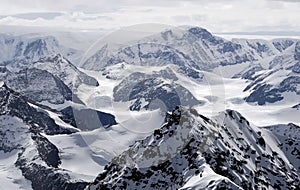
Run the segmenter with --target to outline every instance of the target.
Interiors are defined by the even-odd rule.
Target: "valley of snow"
[[[164,118],[162,114],[159,110],[148,112],[132,113],[131,118],[128,114],[128,111],[121,115],[120,119],[124,119],[121,124],[115,125],[109,128],[108,130],[103,128],[96,129],[92,131],[86,131],[79,132],[69,135],[57,135],[53,136],[49,135],[44,135],[54,144],[59,148],[62,163],[60,167],[70,172],[69,174],[75,178],[73,179],[82,179],[88,181],[93,180],[98,173],[102,171],[105,165],[109,163],[111,159],[123,152],[125,150],[138,139],[142,139],[151,134],[155,128],[159,128],[164,121]]]
[[[213,116],[224,110],[229,109],[236,110],[246,117],[254,124],[258,126],[265,126],[277,123],[285,124],[292,123],[300,125],[300,118],[296,116],[300,115],[300,110],[292,109],[295,104],[299,103],[298,97],[292,94],[286,94],[284,101],[260,106],[253,103],[248,103],[243,99],[250,93],[243,91],[249,83],[246,79],[222,77],[230,71],[236,73],[248,64],[244,64],[220,67],[216,68],[213,73],[202,71],[204,75],[204,79],[203,82],[194,81],[181,74],[177,73],[177,77],[180,78],[179,83],[191,91],[191,92],[197,99],[205,101],[205,104],[197,107],[197,109],[200,113],[209,117]],[[116,115],[119,122],[123,121],[123,112],[126,115],[130,114],[126,109],[125,103],[114,102],[111,98],[113,94],[113,89],[120,81],[131,73],[138,71],[146,73],[151,73],[165,68],[163,67],[144,67],[124,64],[126,65],[124,69],[120,69],[120,64],[112,67],[113,74],[114,74],[120,78],[119,80],[111,80],[95,71],[80,70],[97,79],[100,85],[99,87],[93,88],[82,85],[79,91],[79,97],[89,106],[95,109],[108,112]]]
[[[149,111],[128,111],[128,103],[116,102],[112,101],[113,89],[120,80],[131,73],[137,71],[149,73],[163,69],[162,67],[143,67],[130,65],[126,65],[124,70],[119,69],[119,65],[115,65],[112,70],[116,76],[120,76],[119,80],[111,80],[95,71],[80,70],[97,79],[100,85],[97,87],[92,87],[84,85],[80,86],[78,93],[79,98],[85,102],[89,107],[115,115],[118,125],[112,126],[108,131],[102,128],[91,131],[84,132],[80,132],[70,135],[64,135],[46,136],[49,140],[59,148],[62,163],[61,168],[68,170],[72,176],[76,179],[80,178],[88,181],[92,180],[96,175],[102,171],[104,166],[114,157],[120,154],[138,139],[142,139],[151,134],[154,129],[159,127],[164,121],[164,115],[159,110]],[[227,68],[219,68],[213,73],[203,72],[205,78],[202,83],[195,81],[189,79],[183,75],[177,74],[181,85],[190,90],[192,94],[200,100],[204,100],[205,104],[196,107],[198,112],[210,118],[227,109],[230,109],[238,111],[256,126],[267,126],[276,123],[287,124],[291,122],[300,125],[299,110],[289,108],[295,104],[295,101],[288,102],[288,101],[261,106],[245,102],[244,97],[248,94],[242,90],[248,85],[246,80],[226,78],[221,77],[214,73],[221,72],[225,72],[226,69],[231,70],[234,66],[227,66]]]

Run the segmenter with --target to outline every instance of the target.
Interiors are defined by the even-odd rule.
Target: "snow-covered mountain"
[[[171,111],[177,105],[192,106],[196,105],[201,104],[188,90],[179,84],[175,83],[178,79],[175,74],[170,68],[166,68],[152,74],[148,75],[144,73],[139,72],[135,72],[131,74],[127,77],[119,84],[114,88],[114,101],[134,101],[130,106],[130,110],[139,110],[144,108],[152,110],[159,109],[166,111]]]
[[[230,110],[220,113],[220,115],[212,119],[209,119],[199,114],[193,109],[177,108],[173,112],[169,120],[159,129],[155,130],[153,134],[144,139],[137,142],[120,155],[112,160],[111,163],[104,168],[104,172],[98,176],[88,189],[139,189],[143,188],[150,189],[255,189],[259,188],[274,189],[297,189],[299,185],[299,175],[294,160],[290,160],[284,153],[284,148],[280,149],[279,143],[281,139],[277,138],[270,131],[258,128],[252,125],[241,115],[237,112]],[[299,139],[293,139],[294,143],[290,143],[297,152],[299,147],[295,142],[299,143]],[[294,129],[299,133],[299,127],[295,125]]]
[[[68,48],[65,44],[75,44],[77,40],[67,42],[72,36],[65,39],[45,35],[33,34],[19,36],[0,34],[0,136],[0,189],[147,189],[297,189],[300,183],[299,146],[300,121],[299,117],[300,51],[300,41],[295,39],[276,39],[272,40],[244,39],[227,40],[211,34],[208,30],[198,27],[177,27],[136,35],[128,30],[121,30],[111,36],[117,42],[121,34],[121,43],[109,43],[109,39],[101,40],[87,51],[84,58],[80,44]]]
[[[93,78],[80,71],[80,70],[67,59],[65,58],[60,54],[55,54],[57,55],[50,55],[46,57],[43,57],[37,61],[30,64],[28,68],[35,68],[48,71],[49,72],[63,81],[70,89],[75,90],[78,86],[82,84],[94,86],[98,86],[99,84],[96,79]]]
[[[33,100],[38,102],[47,101],[54,104],[60,104],[66,102],[64,101],[72,100],[75,95],[73,95],[71,90],[58,78],[47,71],[34,68],[30,69],[24,69],[16,73],[9,73],[6,77],[5,81],[8,86],[14,90]]]
[[[142,39],[117,46],[113,44],[105,44],[93,55],[87,58],[80,66],[86,69],[99,70],[105,66],[122,62],[139,65],[152,65],[150,66],[173,64],[181,66],[191,66],[197,69],[201,69],[210,70],[221,65],[228,65],[257,61],[269,56],[275,55],[285,49],[294,42],[291,40],[284,41],[276,40],[272,42],[264,40],[246,40],[238,39],[229,41],[213,35],[205,29],[198,27],[176,27]]]
[[[54,110],[48,107],[40,105],[12,90],[4,84],[0,87],[0,119],[1,123],[0,134],[1,138],[0,143],[0,147],[1,163],[6,160],[8,165],[0,165],[1,171],[5,171],[2,176],[0,188],[5,185],[3,188],[46,189],[82,189],[88,184],[80,179],[73,179],[70,175],[68,170],[60,169],[61,159],[59,153],[59,149],[44,136],[62,135],[63,134],[67,135],[84,130],[89,130],[98,128],[115,124],[114,116],[93,110],[80,110],[78,107],[73,113],[71,106],[60,111]],[[103,125],[92,126],[90,122],[97,123],[94,121],[100,121]],[[80,114],[84,117],[75,117],[73,114]],[[96,119],[93,114],[98,114]],[[10,176],[15,173],[18,176]]]
[[[118,64],[124,62],[128,64],[143,66],[157,66],[176,65],[188,75],[198,79],[197,69],[209,71],[221,68],[226,66],[230,70],[230,66],[238,68],[240,64],[240,71],[231,71],[233,77],[248,79],[252,81],[245,90],[252,93],[244,99],[248,102],[256,102],[260,105],[277,102],[289,97],[286,92],[292,92],[291,95],[298,94],[299,74],[299,42],[295,39],[276,39],[272,40],[246,39],[233,39],[230,41],[213,35],[205,29],[198,27],[175,27],[153,35],[119,45],[107,43],[102,45],[100,43],[94,46],[100,49],[93,55],[84,59],[80,66],[83,68],[91,70],[105,70],[108,66]]]
[[[4,34],[0,34],[0,46],[2,50],[0,54],[0,61],[1,69],[0,80],[5,82],[12,89],[25,95],[31,99],[38,102],[47,101],[56,104],[62,103],[67,100],[76,99],[77,103],[81,101],[75,95],[78,86],[83,85],[99,86],[99,84],[95,79],[78,70],[67,58],[79,62],[81,51],[60,45],[59,41],[55,37],[33,34],[17,36]]]
[[[9,185],[2,188],[24,188],[28,189],[30,186],[35,189],[47,188],[50,184],[54,187],[71,186],[77,184],[83,186],[84,183],[78,182],[71,182],[69,176],[62,171],[60,172],[56,170],[60,163],[60,159],[58,153],[58,149],[46,138],[41,134],[44,133],[51,135],[58,134],[69,134],[75,132],[76,130],[72,128],[67,128],[58,124],[44,112],[42,112],[33,107],[27,100],[18,93],[14,92],[5,85],[0,87],[1,100],[0,98],[1,111],[0,109],[1,127],[0,129],[1,133],[1,155],[10,160],[8,168],[1,164],[2,171],[8,174],[8,176],[3,176],[4,185],[8,184]],[[24,182],[24,184],[14,181],[15,177]],[[11,176],[15,171],[18,175],[16,176]],[[29,187],[22,187],[25,183]]]
[[[99,84],[96,79],[87,75],[79,70],[69,61],[60,55],[60,54],[44,57],[35,62],[23,66],[17,70],[10,71],[9,66],[1,66],[0,80],[4,81],[9,87],[16,91],[21,93],[31,99],[35,101],[40,102],[47,101],[54,104],[61,104],[69,100],[73,100],[77,102],[81,102],[76,95],[77,89],[80,85],[96,86],[100,85]]]
[[[0,56],[0,65],[8,66],[14,68],[18,69],[24,65],[37,61],[41,58],[53,54],[57,54],[59,53],[67,57],[73,61],[77,61],[81,55],[80,49],[78,50],[62,46],[56,38],[52,36],[43,36],[29,35],[31,34],[18,36],[4,34],[0,34],[0,45],[1,49]]]
[[[253,80],[244,90],[247,91],[251,91],[251,93],[246,99],[247,102],[256,102],[260,105],[267,103],[272,103],[287,99],[287,101],[292,98],[293,99],[300,95],[300,60],[298,56],[299,52],[300,42],[298,41],[289,46],[288,48],[275,56],[271,60],[268,64],[268,68],[266,69],[254,67],[247,71],[242,76]],[[255,70],[257,72],[252,72]]]

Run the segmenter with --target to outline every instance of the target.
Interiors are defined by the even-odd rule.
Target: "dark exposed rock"
[[[70,89],[75,90],[79,85],[84,84],[92,86],[99,86],[99,84],[95,78],[91,77],[77,69],[77,67],[75,66],[67,59],[60,54],[56,54],[50,56],[44,57],[33,63],[28,67],[33,68],[35,68],[48,71],[49,72],[64,82]]]
[[[163,110],[170,111],[174,109],[176,105],[192,106],[201,103],[185,88],[174,82],[168,83],[164,82],[168,75],[159,75],[155,74],[151,75],[147,75],[143,73],[133,73],[123,80],[119,85],[114,88],[114,100],[126,102],[127,101],[134,101],[130,108],[132,110],[139,110],[143,108],[153,110],[159,108]],[[143,100],[147,103],[142,106]]]
[[[39,102],[44,101],[48,101],[51,103],[57,104],[62,103],[66,100],[72,100],[73,95],[71,91],[61,80],[54,76],[50,73],[46,71],[33,68],[34,69],[25,69],[17,73],[13,73],[9,75],[5,81],[7,85],[12,89],[33,100]]]
[[[110,114],[103,112],[95,110],[89,109],[79,109],[69,106],[60,111],[62,113],[61,114],[60,118],[67,123],[71,124],[73,126],[82,130],[91,130],[96,129],[102,127],[108,127],[117,124],[117,123],[114,116]]]
[[[275,40],[272,42],[275,48],[281,52],[283,51],[295,43],[294,40],[285,39],[287,40],[282,39],[284,40]]]
[[[295,49],[295,55],[294,56],[296,60],[300,61],[300,44],[299,40],[296,44]]]
[[[264,85],[260,86],[246,98],[246,101],[249,102],[256,102],[260,105],[264,105],[266,102],[271,103],[273,103],[282,100],[283,98],[278,89],[274,89],[270,88],[273,86],[269,85]]]
[[[73,132],[68,129],[62,128],[61,126],[57,125],[53,119],[51,118],[45,113],[37,110],[28,104],[27,99],[16,92],[10,89],[4,84],[0,89],[0,115],[8,115],[15,116],[21,119],[26,123],[32,126],[31,130],[39,132],[44,132],[47,134],[54,134],[71,133]]]
[[[67,174],[59,173],[53,169],[37,164],[33,162],[29,164],[26,160],[22,159],[19,158],[16,163],[16,166],[20,168],[25,178],[31,181],[32,185],[32,188],[35,190],[47,189],[48,190],[55,190],[59,189],[64,190],[82,190],[86,187],[87,183],[88,182],[78,181],[71,181],[69,176]]]
[[[41,158],[43,159],[48,166],[56,168],[61,164],[61,161],[59,157],[59,152],[56,146],[55,146],[45,137],[38,133],[34,133],[32,134],[32,138],[36,143],[37,149]]]

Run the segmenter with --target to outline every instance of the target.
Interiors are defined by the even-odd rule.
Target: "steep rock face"
[[[181,52],[170,46],[154,43],[140,43],[135,45],[121,49],[119,51],[116,55],[108,60],[107,64],[110,65],[122,62],[125,62],[131,64],[135,64],[139,65],[148,66],[154,65],[159,66],[171,64],[174,64],[180,66],[188,65],[192,65],[196,66],[194,62],[189,57],[185,55]]]
[[[4,66],[0,66],[0,81],[2,81],[6,80],[8,74],[9,75],[11,72]]]
[[[133,102],[130,107],[130,110],[139,110],[144,108],[152,110],[154,109],[161,108],[162,110],[169,111],[173,110],[176,105],[192,106],[200,103],[187,89],[180,85],[175,82],[178,79],[172,70],[168,69],[152,74],[146,74],[138,72],[134,72],[126,78],[118,85],[114,89],[114,101],[120,101],[125,102],[129,101]]]
[[[58,148],[54,145],[46,138],[39,133],[34,132],[30,132],[24,133],[28,136],[32,138],[20,147],[18,157],[14,165],[21,170],[23,176],[27,179],[31,181],[31,185],[33,190],[47,189],[64,189],[69,190],[76,189],[83,189],[88,183],[81,181],[73,181],[69,175],[64,171],[58,168],[61,163]],[[19,135],[25,136],[21,132]]]
[[[0,148],[4,153],[13,151],[14,149],[18,149],[24,145],[27,140],[31,138],[26,135],[22,135],[22,136],[19,134],[26,134],[28,131],[29,127],[25,125],[19,120],[10,116],[0,114],[0,121],[1,125],[0,130]]]
[[[257,82],[257,84],[251,84],[243,90],[246,91],[250,89],[252,90],[252,93],[247,97],[244,99],[248,102],[256,102],[260,105],[263,105],[267,103],[274,103],[282,100],[286,97],[282,93],[289,92],[293,93],[296,95],[300,95],[299,87],[298,87],[300,83],[300,77],[298,76],[286,76],[280,83],[273,85],[275,84],[269,84],[267,81],[266,83],[262,82],[264,79],[259,80],[255,80],[255,82],[253,83]],[[275,81],[276,73],[273,74],[269,75],[270,78],[274,78]],[[255,86],[252,89],[251,86]]]
[[[47,101],[54,104],[61,104],[69,100],[73,100],[74,102],[83,104],[80,99],[76,96],[77,88],[82,84],[93,86],[99,86],[99,84],[95,78],[91,77],[80,71],[70,62],[59,54],[57,55],[49,56],[42,58],[37,62],[32,63],[27,65],[23,65],[18,71],[11,71],[5,66],[1,66],[0,73],[0,80],[4,81],[9,87],[33,100],[38,102]]]
[[[54,104],[60,104],[67,100],[72,100],[73,96],[74,96],[69,88],[58,78],[47,71],[33,68],[31,69],[25,69],[20,71],[16,73],[12,73],[8,75],[5,81],[8,86],[14,90],[37,102],[48,101]]]
[[[44,132],[47,134],[51,134],[70,133],[73,131],[69,129],[66,129],[56,124],[53,119],[50,118],[46,113],[38,111],[38,110],[29,105],[27,99],[20,94],[10,89],[4,84],[0,89],[0,115],[6,115],[15,116],[21,119],[26,123],[32,125],[31,131],[32,130],[39,132]]]
[[[72,181],[70,176],[66,173],[61,172],[57,172],[55,169],[45,166],[37,164],[33,161],[29,162],[25,159],[19,158],[16,164],[21,170],[25,178],[31,181],[33,190],[47,189],[54,190],[58,189],[71,190],[83,190],[86,186],[88,184],[87,182],[79,181]]]
[[[273,90],[271,85],[259,85],[254,88],[254,92],[251,93],[246,99],[247,102],[257,102],[259,106],[260,105],[263,105],[267,103],[274,103],[283,100],[284,98],[281,94],[281,92],[284,92],[284,90],[274,89]]]
[[[298,41],[295,46],[295,56],[294,56],[297,61],[300,61],[300,42]]]
[[[299,183],[299,174],[293,166],[289,164],[288,160],[277,146],[275,137],[264,131],[250,125],[248,121],[237,112],[229,110],[221,114],[213,120],[207,118],[199,114],[193,109],[189,110],[177,108],[173,113],[167,123],[163,125],[161,129],[155,130],[154,134],[133,144],[130,148],[117,157],[112,160],[110,164],[106,166],[104,172],[98,176],[88,189],[139,189],[143,188],[148,189],[213,189],[217,188],[232,189],[252,189],[263,188],[296,189]]]
[[[279,52],[278,51],[277,48],[275,48],[271,42],[264,40],[247,40],[247,46],[251,48],[254,52],[262,58],[274,55]]]
[[[99,85],[96,79],[93,78],[78,70],[70,61],[65,58],[60,54],[56,54],[39,59],[37,62],[32,63],[29,67],[47,71],[49,72],[61,80],[72,90],[77,88],[80,84],[84,84],[92,86],[97,86]]]

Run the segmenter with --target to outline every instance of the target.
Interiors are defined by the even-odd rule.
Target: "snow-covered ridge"
[[[109,43],[98,44],[93,48],[98,48],[98,52],[91,56],[86,58],[81,64],[82,68],[94,70],[98,70],[107,65],[114,64],[124,61],[130,64],[141,65],[165,65],[169,63],[179,65],[183,63],[194,67],[203,69],[210,70],[220,65],[228,65],[237,64],[245,62],[251,62],[260,60],[266,57],[274,55],[284,50],[293,44],[297,40],[285,39],[280,39],[271,41],[263,40],[253,40],[235,39],[230,41],[213,35],[205,29],[198,27],[177,27],[167,29],[159,33],[148,36],[132,42],[128,42],[111,49]]]
[[[12,172],[16,174],[15,179],[19,179],[19,183],[14,184],[6,177],[3,179],[4,183],[9,185],[4,188],[12,187],[16,188],[37,189],[45,188],[51,186],[54,188],[65,186],[66,187],[70,186],[73,189],[84,188],[84,183],[80,182],[72,182],[66,172],[57,169],[61,162],[59,157],[58,150],[48,139],[44,137],[41,133],[45,133],[49,135],[60,134],[68,134],[79,131],[75,129],[56,124],[54,120],[41,108],[37,109],[37,107],[28,102],[28,99],[10,89],[5,84],[0,87],[0,116],[1,124],[0,133],[2,137],[0,141],[1,148],[0,155],[0,159],[5,161],[5,156],[8,156],[10,161],[8,164],[9,168],[5,168],[6,173],[10,176]]]
[[[125,189],[140,188],[154,189],[167,188],[173,189],[186,188],[197,188],[201,189],[222,187],[228,189],[248,189],[261,187],[270,188],[296,189],[299,182],[299,174],[293,165],[291,165],[288,159],[278,146],[278,139],[269,132],[251,125],[247,120],[238,113],[232,110],[228,110],[212,120],[200,115],[193,109],[189,110],[184,108],[180,108],[174,110],[167,123],[163,125],[161,129],[155,130],[153,134],[142,140],[138,141],[119,156],[113,159],[110,164],[106,166],[104,172],[98,176],[94,182],[90,184],[89,189],[117,188]]]
[[[43,57],[37,61],[29,65],[30,68],[35,68],[48,71],[49,72],[63,81],[70,89],[75,90],[79,85],[84,84],[94,86],[98,86],[99,84],[95,79],[89,76],[77,69],[78,68],[60,54],[55,54],[57,55],[50,55],[46,57]]]
[[[169,111],[173,110],[176,105],[192,106],[196,105],[201,104],[187,89],[176,82],[178,79],[175,73],[168,67],[165,69],[163,69],[158,72],[153,72],[153,74],[146,74],[139,72],[135,72],[131,73],[128,77],[124,78],[114,89],[114,101],[121,101],[123,102],[130,101],[134,102],[130,105],[130,110],[136,110],[147,109],[151,110],[160,109],[163,111]]]
[[[245,100],[248,102],[258,102],[259,105],[263,105],[267,103],[272,103],[277,102],[283,100],[287,102],[292,101],[300,94],[299,86],[300,82],[300,75],[299,77],[300,69],[299,60],[297,60],[297,50],[300,42],[298,42],[291,45],[283,51],[275,56],[269,61],[267,69],[264,69],[260,66],[255,66],[246,70],[242,76],[253,81],[243,90],[248,91],[252,91],[251,95]]]
[[[245,97],[246,102],[254,102],[260,105],[282,101],[285,97],[289,101],[295,99],[294,94],[299,94],[298,90],[299,76],[299,63],[298,59],[299,45],[298,39],[274,39],[270,40],[254,39],[238,39],[226,40],[212,34],[204,28],[196,27],[173,27],[165,30],[159,33],[153,34],[131,42],[127,42],[120,45],[114,45],[113,49],[110,43],[96,44],[93,50],[98,49],[96,53],[90,57],[86,57],[80,66],[86,69],[101,71],[112,65],[116,65],[123,63],[147,67],[173,65],[179,66],[182,71],[188,71],[184,74],[197,77],[197,72],[193,71],[198,69],[208,71],[220,69],[227,67],[231,77],[248,79],[254,81],[244,90],[252,93],[249,97]],[[230,69],[235,67],[241,69],[235,72]],[[293,92],[292,96],[284,94],[286,92]]]
[[[20,94],[8,88],[5,83],[4,85],[0,87],[0,106],[1,104],[0,111],[0,115],[8,115],[17,117],[23,120],[25,123],[32,124],[32,131],[43,132],[47,134],[58,134],[65,133],[69,134],[70,133],[75,132],[74,129],[66,128],[63,126],[57,125],[53,119],[49,117],[49,115],[39,110],[34,107],[32,107],[28,99]]]
[[[10,65],[10,67],[18,69],[18,67],[31,62],[38,61],[40,58],[48,55],[60,53],[66,56],[73,61],[77,61],[76,58],[80,52],[74,49],[65,47],[60,45],[58,40],[52,36],[47,36],[39,35],[41,36],[28,35],[16,36],[4,34],[0,34],[0,46],[2,50],[0,54],[0,65]]]

